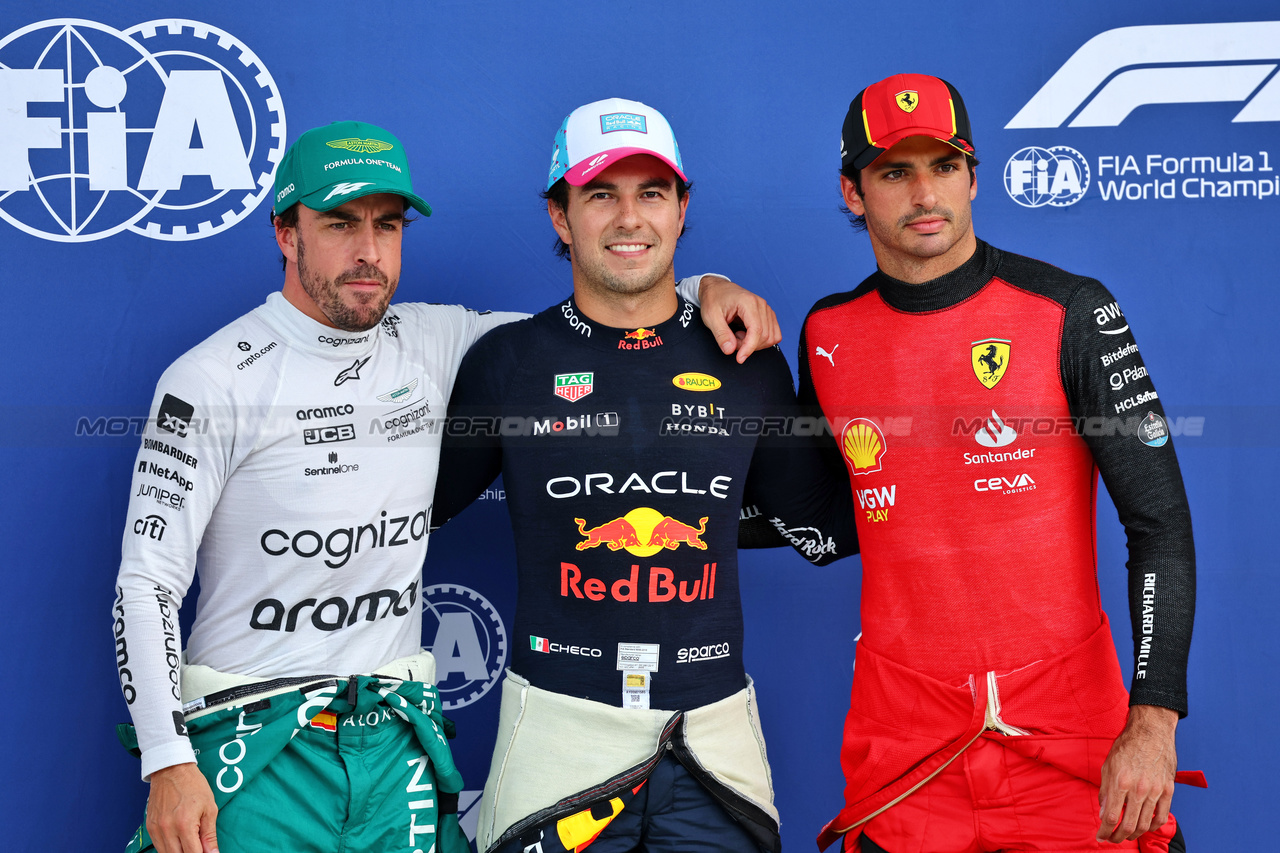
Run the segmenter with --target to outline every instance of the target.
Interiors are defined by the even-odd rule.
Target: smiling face
[[[650,155],[634,155],[617,162],[583,186],[570,186],[565,210],[549,200],[548,211],[561,240],[570,247],[575,289],[580,302],[608,302],[619,297],[643,296],[663,284],[671,286],[674,311],[674,288],[673,255],[682,228],[688,199],[678,197],[675,174],[671,167]]]
[[[355,332],[368,330],[380,322],[397,287],[400,273],[405,204],[402,197],[392,194],[372,194],[321,213],[299,204],[297,227],[287,227],[277,220],[277,241],[286,259],[285,297],[307,315],[329,327]]]
[[[937,139],[914,135],[898,143],[861,171],[861,195],[851,180],[841,176],[842,193],[850,211],[866,217],[867,229],[879,267],[890,276],[916,284],[950,272],[970,258],[977,247],[971,219],[971,203],[976,195],[976,182],[961,151]]]

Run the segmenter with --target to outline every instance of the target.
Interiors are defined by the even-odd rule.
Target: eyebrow
[[[959,150],[951,153],[940,156],[927,164],[931,167],[939,165],[957,160],[963,156]],[[914,164],[910,162],[891,162],[876,166],[876,171],[888,171],[898,169],[911,168]]]
[[[363,217],[338,209],[333,209],[329,211],[318,212],[322,218],[353,223],[358,223]],[[403,221],[405,217],[404,211],[396,213],[390,213],[382,215],[374,220],[378,222],[395,221]]]
[[[617,191],[619,185],[599,180],[594,180],[578,188],[579,192],[588,193],[602,190]],[[641,183],[639,189],[646,190],[657,188],[668,189],[674,187],[674,180],[655,177]]]

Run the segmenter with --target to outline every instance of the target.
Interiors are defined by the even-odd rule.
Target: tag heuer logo
[[[976,377],[986,388],[991,389],[1002,379],[1007,370],[1011,352],[1011,341],[1002,339],[987,339],[971,343],[972,366]]]
[[[573,373],[555,375],[554,394],[571,402],[575,402],[592,393],[593,389],[593,372]]]
[[[895,94],[895,101],[901,110],[907,113],[913,112],[919,104],[919,97],[917,92],[913,90],[906,90]]]

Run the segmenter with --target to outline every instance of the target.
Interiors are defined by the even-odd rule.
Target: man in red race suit
[[[843,835],[843,849],[897,853],[993,851],[1186,850],[1170,808],[1175,776],[1174,727],[1187,710],[1186,667],[1194,610],[1194,554],[1188,505],[1164,414],[1127,319],[1101,283],[978,241],[971,220],[977,164],[967,112],[955,87],[929,75],[903,74],[870,85],[853,99],[843,130],[841,184],[850,219],[869,236],[879,269],[854,290],[819,300],[806,319],[800,346],[801,402],[823,409],[851,475],[863,562],[862,631],[842,752],[846,806],[818,838],[822,848]],[[1126,692],[1098,589],[1095,549],[1096,483],[1100,472],[1126,530],[1135,657],[1131,692]]]

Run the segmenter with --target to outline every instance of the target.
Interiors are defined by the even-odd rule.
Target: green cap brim
[[[365,186],[345,192],[335,192],[344,182],[335,182],[299,199],[300,202],[310,209],[322,212],[331,210],[347,202],[365,196],[382,193],[398,195],[406,199],[411,207],[425,216],[431,216],[432,210],[428,203],[417,195],[398,188],[381,185],[377,182],[369,182]]]

